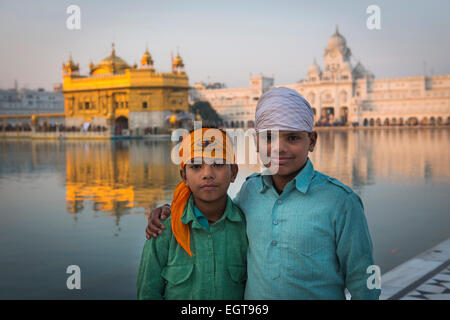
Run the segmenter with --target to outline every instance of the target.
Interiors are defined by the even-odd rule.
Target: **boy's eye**
[[[215,168],[216,167],[221,167],[225,165],[222,163],[214,163]]]
[[[295,141],[300,139],[302,137],[298,136],[289,136],[288,139],[290,141]]]
[[[192,166],[191,164],[191,169],[200,169],[201,167],[201,165],[199,164],[193,164]]]

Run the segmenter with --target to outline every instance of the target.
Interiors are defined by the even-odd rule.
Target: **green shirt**
[[[200,225],[202,225],[205,229],[209,231],[210,230],[209,223],[207,219],[201,211],[200,211],[194,203],[194,214],[196,218]]]
[[[143,250],[137,283],[137,299],[243,299],[246,279],[247,240],[245,219],[239,208],[228,198],[224,214],[220,220],[210,226],[210,231],[206,230],[197,220],[194,213],[194,203],[192,195],[188,201],[181,220],[185,224],[190,224],[190,237],[192,257],[178,244],[171,230],[171,217],[162,222],[166,228],[161,236],[147,240]]]

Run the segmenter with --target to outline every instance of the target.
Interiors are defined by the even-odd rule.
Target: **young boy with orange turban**
[[[235,180],[238,171],[231,142],[225,132],[212,128],[200,128],[183,137],[180,150],[181,163],[180,174],[183,181],[179,183],[174,192],[171,217],[164,221],[167,232],[155,239],[148,239],[144,247],[138,277],[138,299],[243,299],[246,279],[246,261],[248,244],[245,230],[246,226],[243,214],[227,195],[228,186]]]

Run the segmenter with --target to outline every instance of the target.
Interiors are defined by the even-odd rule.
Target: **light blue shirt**
[[[372,254],[372,244],[361,200],[350,188],[337,180],[314,170],[310,159],[295,178],[286,185],[282,193],[278,194],[272,183],[272,177],[255,173],[248,177],[234,201],[242,210],[246,217],[249,246],[247,259],[248,267],[248,277],[245,294],[245,299],[345,299],[344,288],[348,289],[353,299],[378,299],[381,290],[367,288],[367,279],[371,274],[366,273],[368,267],[374,264]]]

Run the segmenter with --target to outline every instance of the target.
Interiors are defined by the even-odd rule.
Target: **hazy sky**
[[[303,78],[314,57],[323,67],[323,51],[337,24],[356,58],[378,78],[423,75],[425,60],[427,73],[450,74],[450,0],[414,1],[410,0],[284,1],[280,0],[238,1],[199,1],[191,0],[173,1],[169,0],[151,1],[59,1],[55,0],[23,1],[0,1],[0,88],[12,88],[16,78],[20,87],[51,89],[53,84],[61,81],[61,66],[71,52],[74,60],[80,64],[81,74],[87,74],[89,61],[96,63],[110,54],[112,41],[116,42],[116,53],[131,65],[139,62],[147,43],[157,71],[170,72],[170,53],[178,50],[184,60],[191,86],[197,81],[225,82],[228,87],[248,87],[250,74],[274,75],[276,84],[288,84]],[[65,8],[76,3],[81,9],[81,30],[70,30],[66,28],[67,13]],[[368,30],[366,23],[368,16],[365,9],[372,4],[378,5],[381,10],[381,30]]]

